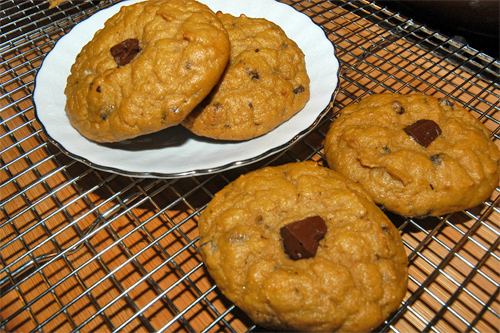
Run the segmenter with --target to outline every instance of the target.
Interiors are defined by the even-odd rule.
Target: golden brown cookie
[[[268,20],[248,17],[244,15],[237,17],[217,12],[229,35],[231,48],[229,64],[219,83],[214,90],[181,124],[197,135],[216,139],[235,140],[245,140],[255,138],[272,130],[289,119],[304,107],[310,96],[309,85],[310,80],[307,74],[304,54],[293,40],[289,39],[281,28]]]
[[[104,28],[98,31],[90,42],[83,47],[72,67],[65,92],[67,99],[66,112],[72,125],[85,137],[100,142],[115,142],[154,132],[180,123],[185,117],[210,91],[218,81],[228,61],[230,47],[227,33],[219,19],[206,5],[192,0],[151,0],[120,8],[119,12],[106,21]]]
[[[439,99],[421,94],[403,95],[387,93],[370,96],[341,110],[341,116],[332,123],[325,142],[326,158],[330,167],[363,186],[370,194],[375,202],[383,206],[388,210],[406,216],[437,216],[469,208],[480,204],[489,197],[499,183],[499,152],[497,147],[489,138],[490,133],[483,124],[467,111],[448,99]]]
[[[407,258],[399,232],[361,187],[329,169],[312,162],[301,162],[275,167],[267,167],[242,176],[217,193],[202,214],[199,221],[200,250],[208,271],[224,294],[258,324],[270,329],[314,331],[365,332],[377,327],[393,311],[399,307],[407,289]],[[297,249],[297,241],[301,241],[306,249],[299,249],[301,259],[292,259]],[[316,250],[311,246],[312,238],[316,240]],[[323,227],[316,225],[321,220],[325,223]],[[314,255],[304,255],[316,251]]]

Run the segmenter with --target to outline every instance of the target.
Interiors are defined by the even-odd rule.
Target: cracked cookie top
[[[346,179],[336,172],[312,162],[302,162],[260,169],[242,176],[217,193],[203,212],[199,219],[200,251],[209,272],[222,292],[258,324],[269,329],[319,331],[367,332],[381,324],[391,312],[399,307],[407,289],[407,258],[399,232],[372,200],[362,187]]]
[[[378,204],[395,213],[408,217],[437,216],[473,207],[480,204],[489,197],[499,183],[499,152],[497,146],[489,139],[490,133],[481,122],[465,109],[448,99],[440,99],[420,94],[406,95],[386,93],[370,96],[341,110],[340,116],[332,124],[325,141],[326,158],[330,167],[363,186]]]
[[[220,81],[213,91],[181,124],[197,135],[215,139],[232,140],[245,140],[255,138],[272,130],[289,119],[303,108],[309,99],[309,78],[307,74],[304,54],[295,42],[286,36],[285,32],[277,25],[265,19],[247,17],[243,14],[238,17],[217,12],[228,33],[231,45],[231,51],[229,64]]]

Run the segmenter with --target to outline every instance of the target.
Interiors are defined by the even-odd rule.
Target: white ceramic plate
[[[281,26],[288,36],[298,44],[305,54],[307,70],[311,80],[310,87],[310,99],[305,108],[289,120],[274,130],[260,137],[242,142],[216,141],[195,136],[180,126],[169,128],[160,132],[115,144],[101,144],[90,141],[79,134],[70,124],[65,113],[66,98],[64,91],[70,69],[77,55],[85,44],[92,39],[95,32],[103,27],[105,21],[118,11],[121,6],[133,4],[142,0],[129,0],[100,11],[77,25],[67,34],[61,38],[44,60],[35,80],[34,100],[37,118],[41,123],[50,139],[68,155],[95,168],[130,176],[143,177],[172,178],[213,173],[251,163],[259,160],[283,150],[311,131],[325,113],[336,91],[338,80],[339,63],[335,55],[333,45],[326,37],[322,29],[312,22],[310,18],[287,5],[271,0],[198,0],[209,6],[214,12],[219,10],[237,16],[243,13],[249,17],[265,18]]]

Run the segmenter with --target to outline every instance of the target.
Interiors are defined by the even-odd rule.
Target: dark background
[[[385,7],[402,15],[426,26],[458,41],[469,45],[473,48],[497,59],[500,59],[500,25],[499,20],[500,14],[499,10],[500,4],[500,0],[374,0],[378,5]]]

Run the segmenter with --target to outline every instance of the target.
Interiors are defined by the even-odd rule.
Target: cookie
[[[200,251],[209,273],[225,296],[247,313],[254,322],[268,329],[307,331],[327,331],[360,332],[376,328],[392,312],[399,307],[407,289],[407,259],[402,241],[397,229],[359,185],[347,180],[334,171],[311,162],[299,162],[276,167],[266,167],[242,176],[217,193],[202,213],[199,220]]]
[[[230,47],[227,33],[220,20],[206,5],[192,0],[151,0],[120,8],[119,12],[107,20],[103,28],[96,33],[91,41],[83,47],[72,66],[65,91],[67,98],[66,112],[71,124],[85,137],[98,142],[116,142],[155,132],[180,123],[208,94],[218,81],[228,62]]]
[[[340,116],[332,124],[325,141],[325,154],[329,166],[346,177],[362,185],[370,194],[376,203],[395,213],[409,217],[438,216],[470,208],[480,204],[489,197],[499,183],[499,152],[497,147],[489,138],[490,132],[473,115],[452,101],[419,94],[404,95],[388,93],[370,96],[341,110]]]
[[[218,12],[217,14],[228,31],[231,47],[229,64],[220,81],[213,91],[181,124],[197,135],[215,139],[234,140],[245,140],[254,138],[267,133],[289,119],[304,107],[310,96],[309,84],[310,80],[307,74],[304,54],[295,42],[286,36],[285,32],[277,25],[265,19],[247,17],[243,15],[236,17]]]

